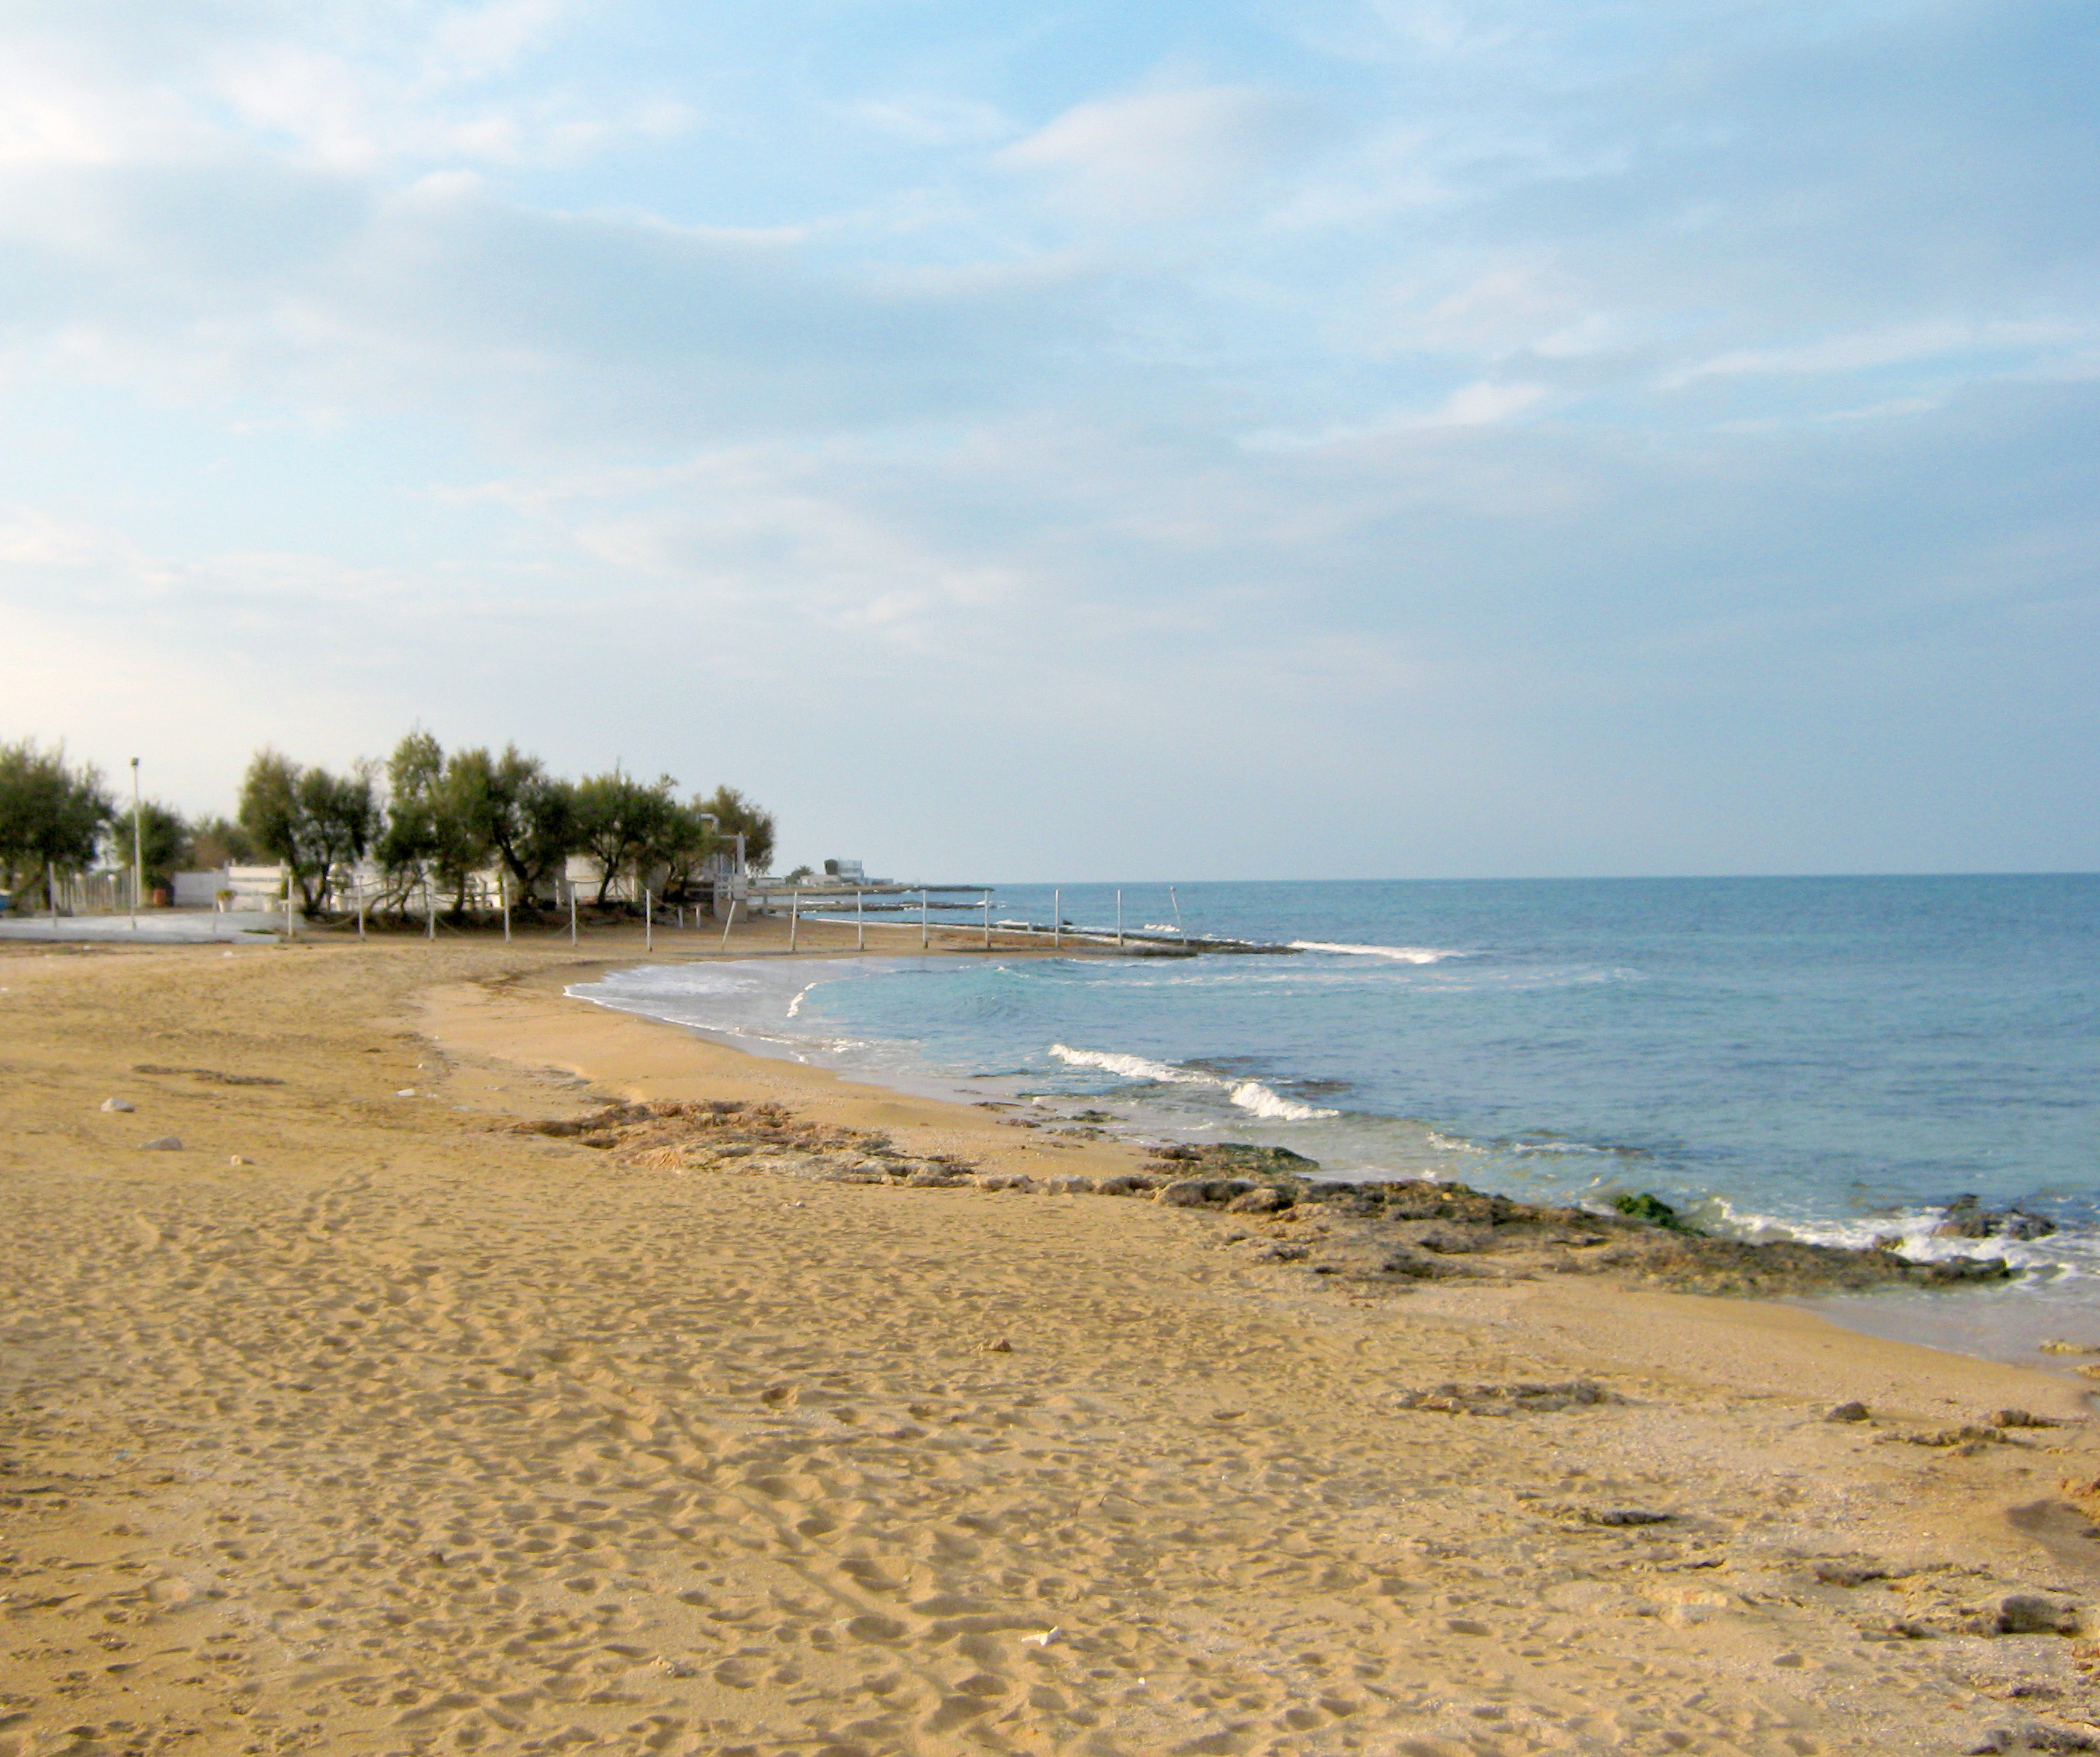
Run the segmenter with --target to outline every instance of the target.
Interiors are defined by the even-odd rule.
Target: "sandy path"
[[[2095,1709],[2083,1640],[1958,1632],[2014,1588],[2094,1593],[2096,1546],[2055,1488],[2100,1468],[2083,1427],[2036,1430],[1972,1450],[1882,1442],[2012,1404],[2076,1415],[2074,1383],[1872,1341],[1793,1312],[1558,1282],[1355,1295],[1237,1256],[1216,1220],[1124,1200],[638,1172],[571,1142],[496,1132],[492,1119],[575,1110],[598,1088],[665,1097],[772,1092],[810,1115],[866,1120],[999,1164],[1123,1151],[1035,1146],[986,1114],[897,1099],[555,998],[565,949],[438,947],[0,956],[0,1075],[7,1084],[0,1300],[0,1753],[553,1750],[728,1752],[1943,1752],[1972,1749],[1992,1728],[2076,1730]],[[1493,1419],[1401,1408],[1410,1386],[1583,1377],[1628,1402]],[[1875,1424],[1829,1424],[1821,1406],[1855,1395],[1876,1406]],[[1901,1577],[1846,1586],[1816,1578],[1833,1559]],[[1674,1515],[1648,1527],[1589,1522],[1629,1507]],[[138,1064],[283,1080],[248,1086]],[[1930,1639],[1863,1640],[1908,1620]],[[137,1150],[172,1131],[183,1152]]]

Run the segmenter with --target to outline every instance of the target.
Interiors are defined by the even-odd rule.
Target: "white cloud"
[[[1976,324],[1940,320],[1820,338],[1811,341],[1770,347],[1735,349],[1690,364],[1664,377],[1661,387],[1676,390],[1701,379],[1778,375],[1850,375],[1896,364],[1946,360],[1950,355],[2016,349],[2023,355],[2032,349],[2091,341],[2100,330],[2058,322],[2009,321]]]
[[[1017,130],[1012,121],[996,106],[980,101],[938,94],[863,99],[851,106],[850,114],[867,127],[917,146],[982,145],[1009,139]]]
[[[443,16],[431,38],[430,60],[446,73],[459,77],[479,78],[510,69],[528,50],[542,45],[576,8],[569,0],[489,0],[482,6],[455,9]]]
[[[1264,175],[1317,144],[1328,126],[1321,109],[1301,96],[1260,88],[1215,86],[1135,93],[1080,104],[995,156],[995,163],[1014,171],[1049,173],[1057,179],[1061,200],[1085,214],[1124,223],[1179,218],[1248,200]]]
[[[1290,452],[1338,446],[1401,434],[1448,429],[1487,427],[1507,422],[1542,404],[1551,394],[1550,386],[1533,382],[1481,380],[1456,388],[1432,408],[1391,411],[1357,422],[1338,423],[1309,433],[1267,429],[1243,436],[1241,448],[1251,452]]]

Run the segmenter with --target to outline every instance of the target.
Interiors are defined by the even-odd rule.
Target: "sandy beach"
[[[1016,1128],[999,1110],[897,1095],[565,998],[562,987],[643,955],[633,941],[316,940],[237,950],[1,947],[0,1757],[175,1752],[1036,1753],[1917,1753],[2100,1749],[2100,1543],[2077,1490],[2100,1474],[2083,1380],[1875,1340],[1786,1306],[1659,1292],[1599,1274],[1372,1284],[1263,1257],[1238,1216],[1048,1187],[1134,1170],[1131,1146]],[[874,1136],[954,1176],[906,1188],[617,1150],[532,1128],[646,1101],[773,1106],[798,1125]],[[871,929],[871,949],[916,949],[917,928]],[[803,929],[804,951],[842,946],[852,930]],[[712,941],[659,934],[660,957]],[[736,949],[783,950],[776,925]]]

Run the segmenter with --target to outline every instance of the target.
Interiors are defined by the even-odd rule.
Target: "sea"
[[[1524,1198],[1593,1204],[1650,1191],[1712,1232],[1853,1244],[1893,1237],[1916,1256],[2002,1255],[2021,1272],[2011,1284],[1952,1293],[1891,1292],[1814,1301],[1837,1320],[1873,1332],[2034,1365],[2041,1340],[2100,1340],[2100,875],[1137,884],[999,887],[990,919],[1093,933],[1288,948],[1205,951],[1190,958],[950,956],[656,965],[614,973],[570,992],[737,1044],[919,1093],[1016,1102],[1147,1141],[1240,1141],[1291,1148],[1336,1178],[1434,1176]],[[1940,1231],[1949,1206],[1965,1195],[2052,1223],[2040,1238],[1960,1238]]]

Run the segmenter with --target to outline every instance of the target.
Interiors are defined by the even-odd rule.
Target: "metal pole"
[[[922,928],[922,950],[928,949],[930,944],[928,890],[922,887],[921,925]]]
[[[294,911],[294,903],[291,882],[288,881],[285,906],[286,934],[288,943],[296,938],[296,924]]]
[[[734,924],[737,903],[737,899],[732,897],[726,914],[721,946],[726,949],[728,943],[730,929]]]
[[[1123,919],[1123,892],[1119,887],[1116,892],[1116,944],[1120,949],[1124,944]]]
[[[653,909],[651,892],[644,887],[645,950],[653,951]]]
[[[990,894],[988,891],[983,897],[984,934],[983,949],[988,952],[991,950],[991,929],[990,913]]]
[[[500,881],[505,943],[512,943],[511,915],[509,893],[509,876],[507,872],[501,875]]]
[[[435,890],[426,876],[426,939],[435,941]]]
[[[856,890],[857,951],[865,949],[864,894]]]
[[[568,899],[571,943],[572,946],[577,945],[577,917],[575,886],[571,883],[569,886]]]
[[[1061,948],[1061,889],[1053,890],[1053,948]]]
[[[134,788],[134,864],[130,920],[131,929],[135,933],[138,924],[138,912],[142,901],[143,883],[143,840],[139,775],[139,759],[135,757],[130,761]]]
[[[354,893],[358,927],[358,937],[362,943],[366,938],[365,904],[360,887]]]
[[[58,904],[55,863],[47,862],[47,902],[49,908],[51,932],[55,935],[58,925]]]
[[[1178,892],[1176,887],[1170,885],[1170,894],[1176,917],[1177,934],[1185,948],[1187,938],[1178,902]]]
[[[799,907],[801,889],[798,886],[792,894],[791,903],[791,927],[789,951],[793,951],[796,947],[799,927]]]

